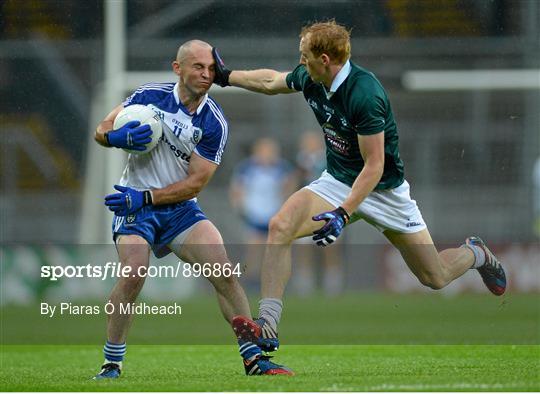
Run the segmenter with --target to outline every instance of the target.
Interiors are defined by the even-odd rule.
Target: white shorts
[[[401,233],[415,233],[427,228],[415,200],[411,200],[408,182],[405,180],[401,185],[396,188],[371,192],[358,207],[356,211],[351,215],[351,223],[359,219],[363,219],[381,231],[392,230]],[[325,170],[322,174],[321,177],[305,187],[318,195],[331,204],[336,207],[341,206],[351,191],[349,186],[337,180]]]

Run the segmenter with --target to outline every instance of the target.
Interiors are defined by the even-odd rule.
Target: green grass
[[[182,316],[136,316],[130,335],[124,373],[118,381],[98,382],[90,380],[100,365],[105,334],[105,315],[85,317],[69,316],[50,318],[40,316],[38,305],[27,307],[9,306],[0,309],[0,390],[7,391],[540,391],[540,314],[538,294],[510,294],[500,297],[483,294],[446,297],[439,294],[366,294],[358,293],[336,298],[312,297],[308,299],[287,298],[280,328],[281,348],[275,360],[292,368],[297,374],[293,377],[246,377],[230,330],[220,315],[215,298],[205,297],[181,301]]]
[[[433,294],[351,294],[336,298],[312,297],[305,299],[286,297],[280,332],[283,343],[296,345],[375,344],[387,345],[392,344],[540,344],[540,298],[538,294],[509,294],[502,297],[495,297],[489,294],[472,294],[449,297],[433,292]],[[202,344],[231,344],[233,338],[220,313],[214,296],[178,301],[182,306],[182,316],[136,316],[129,338],[129,344],[181,344],[185,345]],[[1,309],[1,323],[0,344],[100,344],[104,341],[105,315],[91,316],[65,316],[50,318],[39,315],[39,305],[27,307],[5,307]]]
[[[97,371],[101,357],[99,346],[24,346],[11,345],[2,347],[0,377],[2,391],[536,391],[540,390],[540,347],[527,345],[519,346],[484,345],[476,346],[452,345],[379,345],[331,346],[297,345],[284,346],[278,353],[276,360],[289,366],[297,372],[295,377],[277,376],[245,377],[236,347],[221,345],[159,346],[137,345],[129,347],[122,378],[112,381],[93,381],[89,379]]]

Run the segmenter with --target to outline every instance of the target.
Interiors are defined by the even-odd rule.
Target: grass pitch
[[[97,346],[24,346],[12,345],[2,347],[0,380],[3,391],[536,391],[540,390],[540,347],[535,345],[470,345],[358,345],[350,346],[296,345],[286,346],[277,353],[276,361],[287,365],[296,372],[296,376],[245,376],[236,346],[219,345],[157,346],[141,345],[129,346],[122,378],[112,381],[93,381],[89,379],[97,372],[102,353]]]
[[[122,378],[114,381],[92,381],[103,359],[102,350],[105,333],[105,316],[49,318],[39,315],[39,306],[21,307],[13,306],[0,308],[0,390],[5,391],[540,391],[540,314],[538,294],[510,294],[499,298],[488,295],[461,295],[453,297],[421,294],[405,295],[357,293],[336,298],[314,297],[307,299],[287,298],[280,333],[282,347],[276,354],[275,361],[294,369],[296,376],[245,376],[241,360],[232,333],[220,315],[215,298],[203,297],[182,302],[182,316],[136,316],[130,335]]]
[[[307,298],[286,297],[280,330],[280,337],[283,344],[292,345],[442,345],[540,345],[540,296],[536,294],[509,294],[498,298],[488,294],[467,294],[450,297],[435,293],[431,294],[399,294],[353,293],[334,298],[319,296]],[[209,295],[180,301],[182,305],[182,316],[136,316],[129,334],[129,344],[152,345],[207,345],[212,344],[227,345],[233,343],[232,330],[227,326],[220,313],[215,298]],[[0,343],[6,345],[61,345],[100,344],[104,342],[106,316],[104,314],[91,316],[56,316],[52,318],[40,315],[39,305],[27,306],[8,306],[0,309],[1,315]],[[252,312],[259,309],[253,304]],[[95,305],[104,305],[101,300]]]

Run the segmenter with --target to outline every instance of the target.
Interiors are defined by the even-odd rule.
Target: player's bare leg
[[[213,265],[217,263],[221,265],[230,264],[220,233],[210,221],[205,220],[197,223],[180,248],[176,247],[175,253],[183,260],[190,263],[198,263],[202,264],[209,263]],[[230,324],[234,317],[249,318],[251,315],[248,301],[244,291],[240,285],[236,276],[213,275],[208,278],[216,290],[220,307],[225,318]],[[238,343],[240,354],[243,360],[246,375],[273,375],[278,374],[293,375],[292,371],[281,365],[273,363],[268,357],[262,355],[262,351],[256,344],[240,339]]]
[[[133,314],[120,314],[120,304],[126,305],[135,301],[142,288],[146,277],[139,275],[139,267],[148,267],[150,249],[148,244],[142,237],[135,235],[121,235],[117,240],[117,249],[120,261],[123,267],[127,266],[131,267],[131,274],[127,277],[119,278],[114,287],[109,298],[108,302],[115,306],[113,313],[108,315],[107,320],[107,339],[104,349],[105,361],[101,368],[101,370],[93,379],[104,379],[117,378],[121,375],[122,361],[126,352],[126,338],[133,319]]]
[[[233,327],[238,336],[256,343],[265,351],[274,351],[280,346],[277,337],[277,328],[281,315],[283,294],[291,273],[291,245],[294,240],[311,234],[317,229],[321,227],[320,223],[312,220],[313,215],[336,208],[316,194],[305,188],[298,191],[288,198],[279,211],[270,221],[267,243],[261,271],[261,298],[259,312],[259,318],[254,322],[249,319],[238,318],[233,321]]]
[[[216,227],[209,220],[204,220],[195,224],[193,229],[181,246],[176,246],[172,245],[173,250],[179,258],[189,263],[210,264],[219,264],[222,266],[226,264],[230,264],[230,269],[235,268],[229,260],[224,246],[222,237]],[[234,275],[227,276],[222,274],[214,276],[212,271],[212,275],[207,278],[214,287],[218,295],[218,301],[222,312],[226,320],[231,323],[233,316],[240,315],[250,317],[250,309],[246,294],[239,283],[238,278]],[[223,269],[219,272],[223,273]]]
[[[150,249],[148,243],[142,237],[135,235],[120,235],[117,244],[117,249],[122,266],[130,266],[133,274],[125,278],[119,278],[112,291],[109,300],[115,307],[114,313],[108,315],[108,321],[107,328],[108,340],[113,343],[124,343],[126,339],[128,331],[133,319],[133,315],[120,314],[119,303],[125,304],[134,302],[139,294],[145,282],[145,277],[137,275],[138,269],[142,266],[147,268],[149,264],[149,257]]]
[[[400,252],[413,273],[417,276],[421,283],[434,289],[441,289],[455,279],[461,276],[470,268],[476,268],[480,274],[485,284],[494,295],[503,295],[506,288],[506,276],[502,265],[479,237],[468,237],[463,247],[447,249],[438,253],[432,241],[427,229],[414,234],[400,234],[388,230],[384,234]]]
[[[441,289],[457,278],[461,276],[473,266],[475,257],[472,251],[467,248],[454,248],[448,249],[438,252],[432,240],[428,230],[425,229],[419,232],[411,234],[399,233],[388,230],[383,233],[388,239],[400,252],[403,258],[411,270],[419,280],[423,284],[433,289]]]
[[[248,319],[234,319],[233,326],[238,336],[256,343],[264,350],[269,351],[277,350],[279,343],[277,339],[277,328],[281,314],[283,293],[291,273],[291,244],[295,239],[312,234],[314,230],[320,228],[321,224],[312,220],[313,216],[321,212],[331,210],[335,208],[316,194],[307,189],[301,189],[292,195],[284,204],[279,211],[270,221],[266,250],[261,270],[261,297],[259,315],[259,319],[255,322]]]
[[[284,204],[279,211],[270,221],[267,245],[261,271],[261,292],[262,298],[272,298],[281,299],[286,285],[290,277],[291,269],[291,244],[295,239],[310,235],[317,229],[321,227],[321,223],[312,220],[313,216],[322,212],[335,209],[334,207],[316,194],[307,189],[301,189],[292,195]]]

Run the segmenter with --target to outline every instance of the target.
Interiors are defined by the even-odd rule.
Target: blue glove
[[[116,185],[113,187],[121,193],[108,194],[105,198],[105,205],[113,212],[118,216],[126,216],[134,213],[141,209],[143,206],[152,205],[152,196],[149,190],[140,191],[124,186]]]
[[[125,148],[133,150],[142,151],[146,149],[145,145],[153,140],[149,137],[153,134],[149,124],[145,124],[141,126],[139,121],[130,121],[120,128],[116,130],[111,130],[105,134],[106,139],[109,146],[120,148]]]
[[[335,241],[342,231],[345,225],[349,222],[350,218],[347,212],[341,206],[334,210],[322,213],[313,217],[312,220],[317,221],[325,220],[326,224],[320,229],[313,232],[314,236],[311,238],[320,246],[327,246]]]

